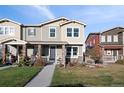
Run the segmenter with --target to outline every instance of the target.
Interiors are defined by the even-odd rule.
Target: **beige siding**
[[[11,26],[15,28],[15,34],[16,35],[12,36],[18,39],[20,39],[20,31],[21,33],[20,29],[21,31],[21,26],[12,22],[2,22],[1,21],[0,26]],[[2,36],[1,34],[0,39],[6,38],[11,36],[10,35]]]
[[[42,37],[41,34],[42,36],[41,31],[41,27],[23,27],[23,40],[30,41],[41,41]],[[28,36],[28,29],[31,28],[35,28],[36,30],[36,35],[34,36]]]
[[[61,31],[59,29],[61,28],[58,26],[53,26],[55,25],[51,26],[46,26],[48,25],[42,27],[42,40],[45,41],[61,41]],[[49,34],[49,28],[51,27],[55,27],[56,29],[56,36],[54,37],[50,37]]]
[[[65,25],[61,27],[62,39],[64,41],[66,41],[70,44],[83,44],[84,42],[84,26],[77,23],[71,23],[66,25]],[[73,27],[79,28],[79,37],[67,37],[67,29],[68,27],[75,28]]]

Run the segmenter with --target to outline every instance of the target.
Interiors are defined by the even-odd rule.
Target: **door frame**
[[[57,61],[57,45],[49,45],[49,59],[50,57],[50,49],[51,47],[55,47],[55,64]]]

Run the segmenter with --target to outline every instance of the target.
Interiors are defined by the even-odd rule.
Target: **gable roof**
[[[2,18],[4,19],[0,19],[0,22],[11,22],[19,25],[23,25],[21,23],[11,20],[12,19]]]
[[[51,20],[40,24],[41,26],[55,22],[62,20],[64,20],[68,21],[70,20],[64,17],[59,17],[61,18],[53,19]]]
[[[3,43],[5,44],[14,45],[23,45],[27,43],[28,42],[18,39],[17,39],[13,37],[7,37],[9,38],[5,38],[0,40],[0,44],[4,44]]]
[[[90,36],[91,35],[100,35],[102,33],[99,32],[95,32],[97,33],[90,33],[87,37],[85,41],[85,44]]]
[[[75,20],[71,20],[69,21],[68,21],[60,25],[61,26],[71,23],[77,23],[85,26],[83,27],[86,27],[86,24],[82,22]]]
[[[104,31],[100,34],[102,34],[106,32],[107,32],[117,29],[124,29],[123,27],[114,27],[114,28]]]

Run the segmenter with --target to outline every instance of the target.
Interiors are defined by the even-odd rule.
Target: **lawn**
[[[64,68],[56,67],[55,71],[51,85],[52,86],[59,86],[57,87],[61,86],[64,87],[68,86],[69,87],[74,87],[72,86],[76,87],[91,86],[91,87],[93,86],[100,87],[104,86],[107,87],[111,86],[115,87],[124,86],[124,65],[121,65],[113,64],[111,65],[106,66],[108,67],[100,68],[90,68],[81,66],[66,68],[66,69]]]
[[[22,87],[23,86],[37,74],[41,69],[42,68],[36,67],[13,67],[15,68],[10,68],[2,70],[0,70],[0,87]]]

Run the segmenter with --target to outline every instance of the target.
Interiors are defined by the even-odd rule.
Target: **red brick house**
[[[94,50],[96,57],[100,57],[100,45],[99,47],[100,39],[100,33],[90,33],[87,38],[85,42],[86,46],[86,53],[88,53],[92,48]]]

